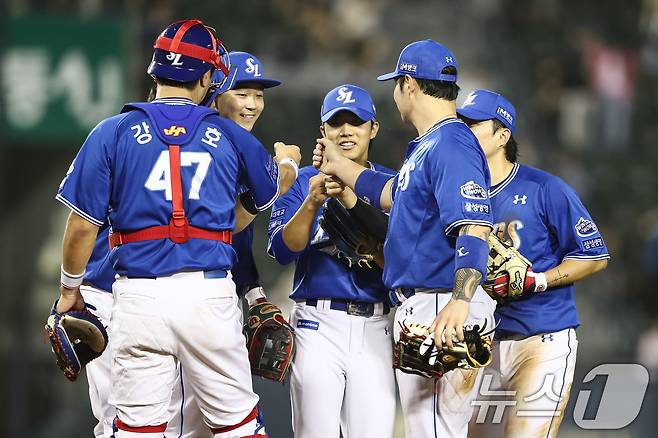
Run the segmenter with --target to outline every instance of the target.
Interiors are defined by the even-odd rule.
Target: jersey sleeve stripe
[[[80,209],[60,194],[56,194],[56,199],[65,205],[77,214],[83,218],[91,223],[100,227],[104,224],[104,221],[101,221],[86,213]]]
[[[456,227],[468,224],[486,226],[493,229],[493,225],[490,221],[478,220],[463,219],[454,222],[448,226],[445,230],[445,234],[448,235]]]
[[[256,205],[256,209],[259,211],[263,211],[271,207],[274,203],[279,197],[280,189],[280,172],[277,172],[277,180],[276,182],[277,190],[275,194],[272,199],[269,200],[265,205],[261,206]]]
[[[268,239],[267,253],[270,257],[276,259],[274,255],[271,250],[272,243],[277,233],[279,233],[285,226],[285,224],[283,224],[274,229],[274,230],[271,234],[269,240]]]
[[[570,256],[566,256],[563,260],[599,260],[610,259],[610,256],[607,252],[606,254],[587,256],[583,255],[583,256],[574,255]]]

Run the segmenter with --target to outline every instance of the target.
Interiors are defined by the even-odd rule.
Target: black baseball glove
[[[254,304],[249,307],[247,319],[244,329],[247,339],[247,346],[252,374],[264,377],[271,380],[283,382],[285,378],[295,354],[295,337],[294,330],[288,323],[278,307],[268,301],[262,301]]]
[[[331,198],[326,202],[320,221],[320,225],[330,238],[335,247],[334,255],[350,267],[357,266],[371,268],[378,264],[383,264],[383,241],[371,234],[338,200]]]

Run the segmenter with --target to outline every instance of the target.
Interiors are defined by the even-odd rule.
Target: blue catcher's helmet
[[[222,72],[225,77],[229,75],[230,63],[228,53],[223,45],[210,28],[206,26],[199,20],[182,20],[169,25],[155,40],[153,57],[147,71],[151,76],[163,78],[178,82],[189,82],[197,80],[210,69],[216,69]]]

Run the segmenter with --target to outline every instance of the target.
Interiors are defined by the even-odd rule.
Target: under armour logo
[[[450,63],[454,62],[454,61],[453,57],[447,57],[445,58],[446,62]]]
[[[461,247],[457,249],[457,254],[459,257],[463,257],[470,253],[471,252],[466,251],[464,246]]]
[[[551,333],[547,334],[542,334],[541,337],[541,341],[544,342],[549,342],[554,340],[554,338],[553,334],[549,334]]]
[[[385,335],[388,335],[386,336],[390,335],[390,330],[388,326],[387,325],[384,329],[385,333]]]
[[[405,315],[408,316],[413,314],[413,307],[407,307],[405,310]]]
[[[514,195],[514,199],[513,203],[515,204],[519,204],[520,202],[522,205],[526,205],[527,195],[521,195],[523,196],[518,195]]]

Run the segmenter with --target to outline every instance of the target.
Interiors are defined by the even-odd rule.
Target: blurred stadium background
[[[431,37],[453,49],[460,64],[460,102],[475,88],[489,88],[507,95],[517,107],[521,161],[554,172],[575,187],[596,219],[613,257],[608,269],[576,287],[580,314],[578,362],[570,406],[560,437],[655,437],[658,418],[658,194],[658,1],[478,0],[447,1],[393,0],[178,0],[3,0],[0,33],[0,204],[0,374],[2,378],[0,429],[1,437],[90,437],[93,423],[84,376],[75,385],[64,380],[41,336],[41,329],[57,291],[61,237],[67,210],[53,199],[56,189],[87,132],[100,120],[119,111],[123,102],[144,99],[151,84],[145,72],[154,38],[165,25],[180,18],[199,17],[216,28],[229,49],[250,51],[262,60],[269,76],[283,80],[284,86],[266,92],[266,109],[254,132],[267,146],[278,140],[301,145],[307,165],[319,125],[319,111],[323,94],[340,83],[351,82],[368,88],[375,99],[382,128],[371,155],[374,160],[398,169],[408,141],[416,135],[400,121],[393,102],[391,83],[376,83],[376,75],[390,70],[404,44]],[[570,414],[584,374],[600,363],[643,362],[652,378],[641,414],[631,426],[617,431],[587,431],[577,428]],[[255,250],[264,284],[276,302],[290,308],[291,267],[282,268],[265,254],[267,217],[259,217]],[[287,388],[258,380],[255,387],[261,393],[269,432],[273,438],[291,437]]]

